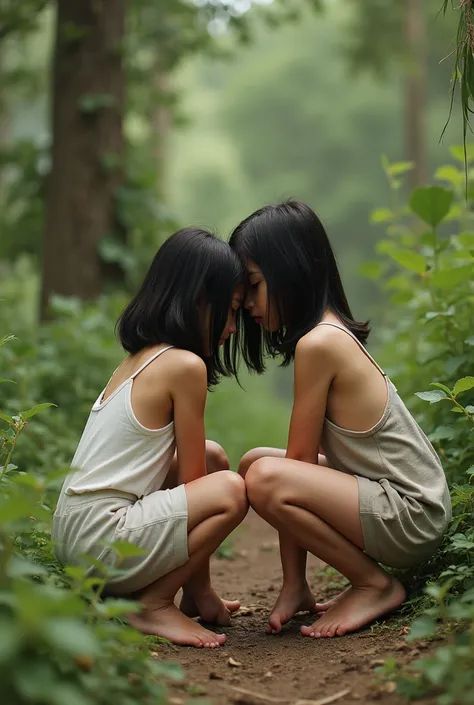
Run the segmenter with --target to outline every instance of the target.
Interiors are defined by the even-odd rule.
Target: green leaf
[[[400,175],[409,171],[414,168],[414,162],[410,161],[403,162],[396,162],[388,166],[388,172],[393,176]]]
[[[129,557],[146,555],[146,551],[139,547],[133,544],[126,541],[117,541],[110,544],[111,549],[112,547],[121,558]]]
[[[419,254],[409,250],[397,250],[388,253],[391,257],[405,268],[418,274],[424,274],[426,270],[426,260]]]
[[[411,626],[410,632],[407,638],[408,641],[425,638],[435,633],[436,627],[436,622],[431,618],[426,617],[422,617],[415,620]]]
[[[168,661],[153,661],[153,670],[155,675],[179,682],[185,678],[185,673],[183,669],[180,664],[174,662]],[[196,702],[194,699],[192,702]]]
[[[471,281],[474,269],[473,265],[463,265],[463,266],[442,270],[434,271],[431,275],[431,280],[434,285],[440,288],[448,290],[462,283]]]
[[[449,396],[451,393],[451,392],[450,388],[443,384],[438,382],[434,382],[430,385],[438,389],[440,389],[447,393]]]
[[[13,380],[8,379],[4,378],[0,378],[0,383],[8,383],[15,384],[17,383]]]
[[[446,165],[438,168],[434,175],[436,179],[448,182],[456,188],[460,186],[464,179],[464,175],[462,171],[457,169],[451,165]]]
[[[33,475],[22,473],[15,476],[14,480],[15,484],[19,485],[28,486],[33,488],[37,490],[43,489],[44,484],[42,479]]]
[[[53,705],[79,705],[91,705],[91,698],[81,690],[79,686],[63,682],[55,684],[54,689],[51,690],[50,698],[49,702]]]
[[[463,364],[469,360],[469,356],[465,355],[459,355],[461,356],[456,356],[448,358],[445,362],[444,366],[447,374],[452,377]]]
[[[371,212],[370,217],[370,222],[375,224],[389,221],[393,219],[394,215],[392,211],[387,208],[376,208]]]
[[[474,388],[474,376],[469,376],[460,379],[455,383],[453,391],[454,397],[461,393],[469,390]]]
[[[435,231],[429,230],[419,237],[420,244],[431,247],[433,249],[437,246],[437,237]]]
[[[451,146],[450,151],[453,157],[459,161],[464,165],[465,159],[465,153],[463,145],[458,145],[456,146]],[[474,160],[474,144],[466,143],[465,147],[466,149],[466,157],[468,164]]]
[[[0,412],[0,419],[4,421],[9,424],[13,423],[13,418],[2,412]]]
[[[17,521],[33,514],[35,510],[36,503],[35,500],[24,495],[20,496],[17,495],[4,500],[0,506],[0,525],[4,523]]]
[[[0,664],[7,662],[14,658],[19,649],[21,642],[21,635],[17,624],[5,615],[0,618],[0,632],[1,636],[0,641]]]
[[[52,648],[61,650],[73,656],[86,655],[96,656],[101,652],[96,638],[91,630],[76,619],[62,617],[60,618],[46,620],[43,624],[42,633],[45,640]]]
[[[453,428],[448,426],[440,426],[433,431],[429,436],[429,440],[432,442],[436,442],[442,440],[450,439],[454,437],[455,433]]]
[[[105,601],[97,605],[97,611],[104,616],[108,618],[112,618],[130,613],[139,613],[143,608],[143,604],[123,599],[114,599],[110,598]]]
[[[44,660],[34,659],[21,659],[15,666],[12,674],[15,688],[21,696],[21,702],[38,703],[51,702],[51,694],[58,684],[56,675],[52,665]]]
[[[7,335],[9,336],[5,336],[0,339],[0,347],[12,341],[17,339],[16,336],[12,335]]]
[[[474,249],[474,233],[462,233],[455,239],[461,246],[467,250]]]
[[[13,555],[7,565],[7,574],[10,578],[15,579],[29,577],[44,576],[48,574],[47,570],[44,567],[34,563],[18,555]]]
[[[445,399],[449,398],[446,393],[441,390],[434,390],[430,391],[415,393],[416,396],[425,401],[427,401],[433,404]]]
[[[415,189],[410,198],[410,208],[415,213],[425,222],[435,228],[445,217],[449,212],[453,199],[454,195],[452,191],[438,186],[432,186]]]
[[[56,405],[52,403],[43,403],[37,405],[26,411],[20,413],[21,419],[25,421],[44,410],[45,409]]]

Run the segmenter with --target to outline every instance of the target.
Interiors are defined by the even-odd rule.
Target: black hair
[[[260,373],[265,370],[264,355],[283,355],[282,366],[288,365],[294,357],[297,342],[321,321],[325,311],[329,308],[364,345],[370,332],[368,322],[358,322],[354,319],[345,295],[335,256],[324,228],[318,217],[306,203],[294,199],[277,205],[268,205],[256,211],[240,223],[231,234],[229,243],[245,264],[251,259],[261,270],[267,285],[268,307],[274,307],[281,325],[277,332],[264,331],[251,317],[248,311],[242,311],[244,337],[242,341],[235,340],[233,345],[239,345],[245,362],[250,369]]]
[[[207,366],[209,386],[217,383],[221,375],[228,376],[235,374],[234,360],[229,353],[224,353],[224,360],[220,358],[219,340],[225,327],[235,288],[244,281],[245,273],[243,264],[227,243],[207,231],[196,228],[185,228],[170,236],[158,250],[138,292],[123,311],[116,324],[116,331],[123,347],[129,354],[134,354],[146,347],[164,343],[193,352],[204,360]],[[209,306],[210,324],[209,341],[205,340],[203,334],[203,310]]]

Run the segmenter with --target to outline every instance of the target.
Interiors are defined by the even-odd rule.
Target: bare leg
[[[287,531],[279,530],[280,553],[283,575],[283,583],[280,593],[272,610],[267,628],[267,633],[280,633],[282,625],[286,623],[298,612],[316,612],[316,603],[306,579],[306,573],[307,551],[298,545]],[[286,450],[267,447],[262,447],[251,450],[242,457],[239,467],[239,472],[244,478],[250,466],[257,460],[264,457],[274,457],[285,458]]]
[[[351,581],[351,589],[318,620],[312,626],[300,628],[303,634],[315,637],[341,636],[348,632],[358,629],[401,604],[406,597],[404,587],[363,552],[364,544],[359,512],[358,482],[353,476],[328,468],[286,459],[264,458],[252,464],[246,475],[247,492],[252,506],[265,519],[277,529],[285,528],[296,543],[331,565]]]
[[[240,609],[240,602],[236,600],[222,600],[215,592],[211,585],[210,568],[210,562],[207,558],[183,587],[183,596],[180,603],[180,610],[189,617],[201,617],[203,621],[217,624],[221,626],[226,626],[230,624],[231,615]],[[206,464],[208,474],[230,469],[230,464],[227,456],[222,446],[213,441],[206,440]],[[172,488],[179,483],[179,468],[177,455],[175,453],[167,480]]]
[[[224,643],[227,638],[223,635],[217,635],[205,629],[185,615],[174,605],[174,598],[179,588],[188,583],[202,567],[224,539],[243,520],[248,508],[244,482],[236,473],[223,471],[194,481],[186,485],[186,492],[188,504],[188,544],[189,560],[183,565],[159,579],[143,590],[139,596],[145,608],[139,615],[130,615],[129,620],[132,625],[144,632],[167,638],[175,644],[187,644],[196,646],[215,647]]]
[[[237,611],[240,607],[240,602],[236,600],[223,600],[216,594],[211,585],[209,557],[197,569],[190,580],[183,587],[183,596],[180,603],[180,610],[189,617],[200,617],[206,622],[215,623],[221,626],[227,626],[230,622],[231,614]],[[230,469],[229,460],[222,446],[213,441],[206,440],[206,460],[207,470],[209,474]],[[175,453],[164,487],[166,489],[170,489],[180,484],[179,468],[177,454]]]

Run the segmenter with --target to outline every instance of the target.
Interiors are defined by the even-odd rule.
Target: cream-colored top
[[[143,369],[172,346],[168,346],[153,355],[132,375],[119,386],[106,400],[101,402],[105,389],[100,395],[92,408],[71,465],[73,471],[65,480],[62,492],[70,495],[103,490],[118,490],[135,496],[139,498],[161,488],[166,479],[175,449],[175,434],[173,421],[163,428],[154,430],[147,428],[140,423],[133,412],[131,397],[133,380]]]
[[[343,428],[325,418],[321,442],[330,467],[361,477],[378,484],[394,507],[399,496],[414,521],[413,532],[422,534],[426,540],[441,535],[451,517],[451,502],[444,471],[439,458],[429,440],[406,407],[399,395],[396,388],[359,340],[344,326],[328,322],[323,322],[318,325],[331,325],[350,335],[385,378],[388,393],[386,406],[380,419],[373,427],[365,431],[356,431]],[[360,488],[361,514],[380,514],[378,503],[380,493],[369,491],[369,485],[365,484]]]

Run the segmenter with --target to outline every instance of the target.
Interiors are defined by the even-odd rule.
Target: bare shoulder
[[[347,355],[353,355],[353,342],[350,337],[342,331],[332,326],[317,326],[310,331],[298,341],[295,352],[295,365],[313,370],[318,373],[325,370],[335,375],[340,367],[347,359]]]
[[[149,364],[142,374],[148,384],[153,386],[155,382],[162,384],[164,380],[169,388],[184,383],[207,386],[207,370],[204,361],[197,355],[190,351],[177,348],[171,348],[165,351]]]
[[[316,356],[320,358],[332,353],[337,346],[337,341],[340,340],[337,329],[327,326],[322,326],[314,328],[302,337],[297,343],[294,356],[303,359],[308,359]]]
[[[170,382],[176,382],[185,381],[207,384],[207,370],[205,362],[199,356],[192,352],[187,350],[176,348],[172,348],[163,355],[164,368],[167,376]]]

